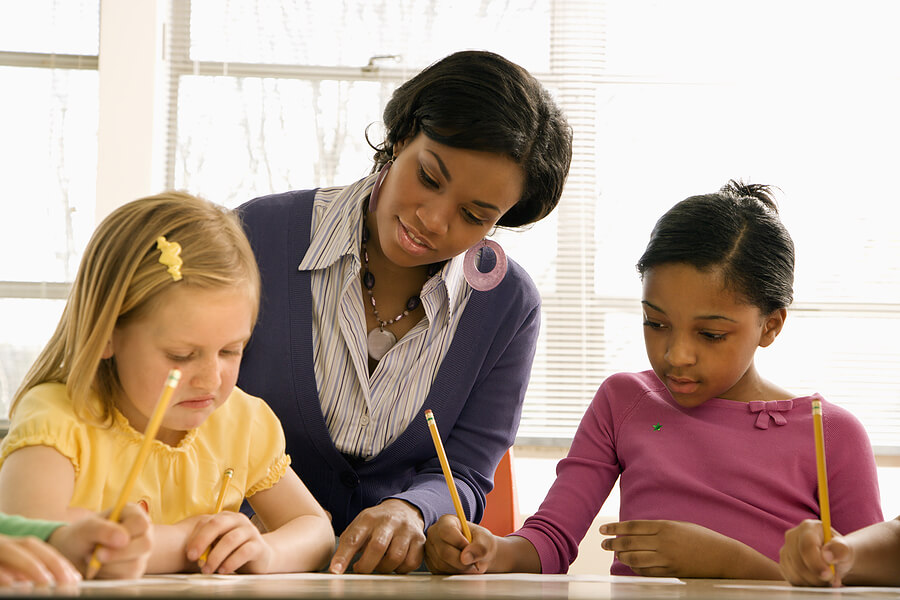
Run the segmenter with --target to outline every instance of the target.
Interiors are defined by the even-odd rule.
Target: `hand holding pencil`
[[[229,468],[224,471],[222,481],[214,512],[217,514],[222,511],[225,495],[229,484],[233,476],[234,472],[233,468]],[[198,565],[202,568],[207,561],[212,546],[208,546],[198,560]]]
[[[146,427],[142,443],[119,497],[109,516],[109,520],[118,522],[133,487],[142,470],[150,451],[150,447],[158,431],[165,413],[170,403],[172,395],[181,377],[181,372],[177,369],[172,369],[168,374],[162,394]],[[85,575],[86,579],[94,578],[102,565],[98,557],[99,544],[94,550],[88,564]]]

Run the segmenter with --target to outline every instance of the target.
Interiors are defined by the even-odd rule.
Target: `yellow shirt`
[[[225,470],[233,467],[234,474],[227,488],[223,510],[237,511],[244,498],[271,487],[283,476],[291,461],[285,452],[285,437],[279,420],[264,401],[235,388],[228,400],[199,427],[188,432],[176,448],[154,439],[146,463],[129,497],[128,502],[145,501],[153,523],[171,524],[193,515],[213,513]],[[75,468],[75,486],[70,506],[96,511],[111,508],[117,501],[142,442],[142,434],[135,430],[120,412],[114,411],[114,423],[107,429],[86,423],[76,416],[63,384],[45,383],[34,387],[21,399],[11,420],[9,433],[0,445],[0,468],[8,455],[21,447],[40,445],[52,447],[68,458]]]

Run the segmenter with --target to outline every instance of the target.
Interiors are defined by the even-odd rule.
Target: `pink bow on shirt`
[[[784,415],[780,414],[781,412],[791,410],[793,406],[793,400],[778,400],[774,401],[749,401],[749,409],[751,413],[759,413],[755,425],[759,429],[768,429],[769,421],[770,416],[779,427],[785,425],[787,421]]]

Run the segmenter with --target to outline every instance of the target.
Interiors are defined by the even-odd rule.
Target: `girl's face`
[[[746,402],[753,400],[769,400],[772,386],[760,378],[754,366],[754,355],[757,347],[769,345],[780,331],[787,311],[779,310],[768,316],[762,315],[757,307],[742,302],[740,297],[723,287],[720,271],[704,272],[682,262],[657,265],[643,274],[643,304],[645,345],[653,370],[679,404],[686,407],[695,407],[714,397]]]
[[[183,372],[161,425],[157,438],[170,445],[177,445],[186,431],[198,427],[227,399],[236,382],[243,349],[250,336],[253,304],[249,290],[240,286],[212,290],[180,285],[175,285],[161,295],[146,315],[115,329],[103,358],[114,355],[118,376],[125,394],[116,400],[117,407],[137,431],[144,431],[162,391],[168,372],[176,367]]]
[[[519,201],[523,192],[524,174],[520,166],[508,157],[499,154],[455,148],[434,141],[421,133],[409,141],[395,145],[396,158],[382,185],[375,214],[374,236],[384,255],[398,266],[419,266],[449,259],[463,252],[487,235],[500,217]]]

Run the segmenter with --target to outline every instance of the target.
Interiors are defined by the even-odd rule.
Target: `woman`
[[[440,60],[398,88],[384,110],[386,139],[377,147],[373,174],[349,186],[287,193],[258,198],[239,208],[263,276],[263,297],[259,320],[243,360],[239,386],[267,400],[282,421],[294,467],[331,516],[340,540],[329,570],[342,573],[358,553],[354,572],[408,572],[421,566],[426,528],[453,508],[423,413],[426,408],[434,412],[467,516],[479,522],[496,465],[514,440],[540,327],[540,296],[527,274],[516,264],[501,254],[481,250],[494,226],[516,227],[535,222],[549,214],[558,203],[571,159],[571,129],[548,93],[526,70],[493,53],[466,50]]]

